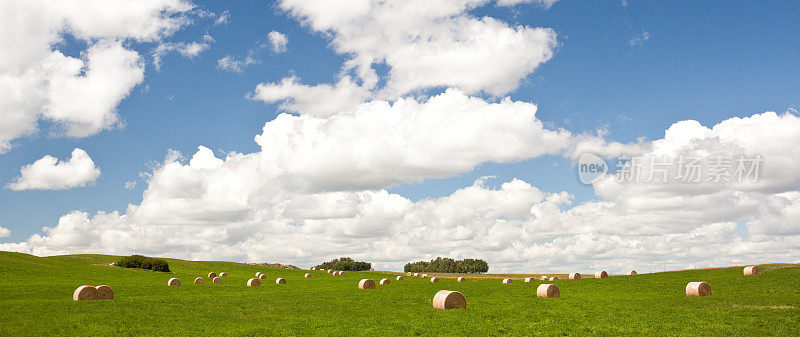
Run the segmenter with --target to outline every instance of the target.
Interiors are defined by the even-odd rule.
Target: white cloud
[[[37,133],[38,121],[44,119],[54,123],[56,133],[72,137],[84,137],[115,126],[118,119],[115,108],[143,78],[143,66],[138,53],[126,47],[123,42],[133,40],[141,42],[154,41],[170,35],[191,21],[185,15],[194,6],[182,0],[152,0],[132,2],[120,0],[94,1],[64,0],[57,4],[43,0],[11,0],[0,4],[0,50],[0,153],[8,151],[14,139]],[[79,58],[63,55],[58,47],[66,33],[86,42],[88,47]]]
[[[20,175],[15,182],[8,184],[7,188],[14,190],[61,190],[84,186],[95,181],[101,174],[100,169],[96,168],[94,163],[87,153],[81,149],[77,148],[72,151],[71,158],[66,161],[59,162],[57,158],[47,155],[31,164],[23,166],[20,171]]]
[[[9,237],[11,233],[12,232],[8,229],[3,227],[0,227],[0,238],[5,237]]]
[[[218,60],[217,68],[223,70],[241,73],[249,66],[260,62],[256,58],[249,54],[243,58],[227,55],[222,58]]]
[[[226,24],[230,22],[230,14],[228,10],[226,10],[215,20],[214,25],[215,26],[223,24]]]
[[[331,45],[338,54],[349,55],[340,75],[341,79],[347,78],[352,70],[363,83],[357,89],[375,98],[394,99],[406,94],[430,88],[455,87],[468,94],[483,92],[499,96],[516,88],[521,80],[552,57],[556,44],[556,33],[550,29],[523,26],[511,27],[506,23],[490,17],[476,18],[468,12],[491,1],[465,1],[434,2],[421,0],[363,1],[343,3],[302,0],[282,0],[280,7],[314,30],[331,37]],[[306,86],[295,83],[294,90],[283,90],[284,96],[270,95],[269,101],[302,101],[320,86]],[[377,76],[372,68],[376,64],[385,64],[390,68],[384,88],[376,88]],[[262,83],[259,87],[278,87],[277,83]],[[295,80],[285,78],[281,84]],[[296,90],[301,85],[308,90]],[[507,1],[503,5],[514,4]]]
[[[360,85],[352,80],[349,76],[341,77],[335,85],[323,84],[312,86],[300,84],[296,77],[286,77],[279,83],[262,83],[257,86],[254,93],[250,98],[259,100],[269,103],[281,102],[280,108],[288,111],[318,116],[326,116],[355,108],[370,96],[369,89]]]
[[[201,40],[188,43],[184,42],[171,43],[165,42],[160,43],[152,52],[153,60],[153,65],[160,71],[161,61],[164,55],[170,52],[176,51],[183,56],[191,59],[197,56],[202,52],[209,49],[211,43],[216,41],[209,35],[204,35]]]
[[[273,52],[276,53],[282,53],[287,50],[288,38],[283,34],[276,31],[272,31],[268,34],[268,38]]]
[[[641,34],[636,36],[632,38],[628,41],[628,44],[633,47],[641,47],[643,46],[645,42],[649,40],[651,36],[649,32],[645,31],[644,30]]]
[[[130,190],[134,189],[136,185],[136,182],[134,181],[127,181],[124,186],[125,189]]]
[[[326,118],[284,115],[268,123],[256,140],[263,149],[253,154],[231,153],[221,159],[202,146],[184,165],[174,153],[151,176],[141,204],[129,206],[125,214],[72,212],[60,218],[57,225],[20,243],[0,245],[2,250],[18,250],[45,255],[70,252],[139,253],[199,259],[262,261],[266,258],[304,266],[344,254],[373,262],[376,268],[398,270],[405,262],[442,256],[485,258],[496,272],[587,272],[600,268],[619,273],[631,268],[643,271],[795,260],[800,251],[798,175],[784,170],[799,159],[792,145],[800,131],[800,118],[767,112],[747,118],[732,118],[707,129],[695,122],[677,122],[659,139],[642,146],[642,153],[739,151],[743,148],[764,155],[763,181],[753,187],[730,185],[692,187],[600,181],[594,187],[601,199],[572,206],[572,198],[567,192],[546,193],[524,181],[513,179],[494,189],[485,186],[484,179],[443,197],[412,201],[383,189],[395,183],[466,172],[483,161],[506,162],[549,153],[569,144],[569,135],[540,129],[529,103],[507,101],[490,103],[452,91],[422,102],[410,99],[365,103],[358,109]]]
[[[557,2],[559,0],[498,0],[497,3],[500,6],[513,6],[524,3],[537,3],[542,5],[546,8],[550,8],[553,4]]]

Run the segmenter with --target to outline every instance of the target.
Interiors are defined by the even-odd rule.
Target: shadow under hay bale
[[[441,290],[436,293],[432,301],[432,305],[434,309],[451,309],[466,308],[466,301],[464,296],[458,291]]]

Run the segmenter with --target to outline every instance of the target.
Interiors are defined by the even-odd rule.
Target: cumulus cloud
[[[101,174],[100,169],[96,168],[94,163],[88,154],[82,149],[77,148],[72,151],[71,157],[66,161],[59,161],[57,158],[47,155],[31,164],[23,166],[20,171],[20,175],[15,182],[8,184],[7,188],[14,190],[61,190],[84,186],[95,181]]]
[[[516,88],[521,80],[552,57],[556,44],[556,34],[552,29],[523,26],[513,27],[502,21],[490,17],[476,18],[468,12],[490,1],[466,1],[434,2],[418,0],[364,1],[346,3],[299,0],[282,0],[279,6],[316,32],[324,33],[331,38],[331,45],[338,54],[349,55],[340,75],[343,80],[352,72],[363,82],[357,90],[361,96],[367,93],[373,98],[394,99],[405,94],[431,88],[453,87],[469,94],[483,92],[499,96]],[[294,83],[293,90],[271,91],[265,100],[269,102],[283,100],[296,102],[313,95],[314,91],[328,90],[329,86],[308,86]],[[385,64],[389,69],[385,86],[376,89],[377,77],[372,67],[376,64]],[[280,83],[262,83],[258,88],[274,88],[294,79],[285,79]],[[357,81],[346,79],[352,83]]]
[[[133,2],[119,0],[86,2],[74,0],[60,1],[57,5],[45,0],[13,0],[0,3],[0,50],[0,153],[8,151],[15,139],[37,132],[39,120],[51,121],[55,127],[54,133],[74,137],[85,137],[117,125],[116,107],[143,78],[144,68],[139,54],[125,46],[124,42],[130,40],[142,42],[154,41],[170,35],[191,21],[186,15],[193,6],[188,2],[181,0],[153,0]],[[88,48],[82,51],[80,57],[67,56],[57,49],[66,34],[86,42]]]
[[[177,52],[181,55],[190,59],[196,57],[202,52],[209,49],[211,43],[215,42],[212,36],[205,34],[201,40],[188,43],[184,42],[179,42],[175,43],[169,42],[162,42],[152,51],[153,63],[157,70],[160,70],[161,62],[163,56],[170,52]]]
[[[222,58],[218,60],[217,68],[223,70],[241,73],[249,66],[255,64],[259,63],[258,59],[257,59],[250,54],[242,58],[229,55],[227,55]]]
[[[11,236],[10,235],[11,231],[9,229],[2,227],[0,227],[0,238],[5,237]]]
[[[279,32],[275,31],[271,31],[268,35],[268,39],[270,43],[272,51],[275,53],[282,53],[287,50],[288,38],[283,34]]]

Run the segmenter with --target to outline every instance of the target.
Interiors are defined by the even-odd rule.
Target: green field
[[[553,281],[561,290],[561,298],[536,298],[536,287],[543,282],[525,283],[520,280],[505,285],[493,278],[469,279],[461,284],[450,278],[431,284],[427,279],[409,278],[369,290],[356,289],[361,278],[380,279],[398,274],[379,272],[348,272],[343,276],[333,276],[321,271],[310,271],[312,278],[303,279],[304,270],[271,269],[236,263],[169,260],[171,274],[107,266],[118,257],[98,255],[80,255],[41,257],[0,251],[0,336],[43,335],[337,335],[471,335],[589,335],[634,334],[661,335],[800,335],[800,265],[761,265],[762,276],[744,277],[740,267],[621,276],[599,279],[563,280]],[[115,290],[115,299],[110,301],[72,301],[74,288],[84,284],[93,285],[108,284]],[[457,290],[464,294],[468,304],[465,310],[434,310],[430,304],[434,294],[441,289]],[[713,297],[687,298],[683,291],[689,281],[707,281],[713,289]],[[222,284],[193,285],[191,280],[212,271],[229,273]],[[263,286],[250,288],[244,283],[258,271],[268,274]],[[180,288],[165,285],[170,277],[179,277],[184,284]],[[286,278],[287,285],[275,285],[276,277]]]

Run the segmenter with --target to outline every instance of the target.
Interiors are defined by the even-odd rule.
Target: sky
[[[800,150],[794,145],[800,142],[800,4],[791,2],[499,0],[397,1],[191,1],[187,0],[93,1],[7,0],[0,5],[0,59],[0,249],[43,255],[82,253],[142,254],[191,259],[287,263],[307,267],[342,255],[372,262],[375,269],[400,270],[405,263],[442,257],[486,259],[492,272],[654,271],[773,262],[797,262],[800,257]],[[578,174],[586,152],[609,169],[585,184]],[[700,180],[684,179],[689,159],[699,160]],[[715,160],[728,174],[711,176]],[[643,179],[624,179],[635,167]]]

